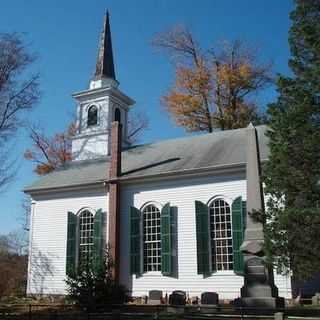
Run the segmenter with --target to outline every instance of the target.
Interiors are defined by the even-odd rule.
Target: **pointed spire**
[[[103,30],[101,36],[99,51],[96,66],[95,74],[94,76],[96,80],[98,79],[107,78],[111,79],[116,80],[114,67],[113,56],[111,36],[109,18],[109,13],[107,9],[105,16]]]

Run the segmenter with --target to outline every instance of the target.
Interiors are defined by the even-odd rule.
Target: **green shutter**
[[[209,215],[208,217],[209,211],[207,205],[199,201],[195,201],[196,221],[196,228],[197,250],[197,254],[198,274],[209,275],[211,274],[211,263],[210,259],[211,259],[209,229]]]
[[[243,232],[245,231],[246,225],[247,216],[246,215],[246,201],[242,201],[242,209],[243,225]]]
[[[141,274],[141,211],[134,207],[131,207],[130,210],[130,268],[131,274]]]
[[[98,271],[102,269],[103,267],[104,260],[103,243],[103,214],[102,209],[98,209],[94,217],[93,234],[93,245],[94,243],[93,252],[93,264],[94,270]]]
[[[71,212],[68,212],[67,229],[67,240],[66,261],[66,272],[67,276],[72,276],[75,274],[76,270],[76,257],[77,235],[77,216]]]
[[[243,198],[239,197],[233,201],[232,206],[232,214],[233,248],[233,266],[234,272],[239,274],[243,274],[244,266],[243,255],[240,249],[240,247],[243,241],[244,234],[243,211],[243,204],[242,199]]]
[[[168,202],[161,211],[161,268],[162,274],[168,276],[172,275],[173,271],[173,226],[172,228],[173,222],[173,211]]]

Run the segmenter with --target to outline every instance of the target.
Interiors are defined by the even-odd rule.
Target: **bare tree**
[[[178,126],[182,126],[188,131],[206,131],[211,132],[215,129],[232,129],[246,126],[250,122],[258,123],[264,120],[253,97],[257,93],[271,83],[271,64],[258,61],[257,51],[242,41],[224,42],[219,50],[205,50],[201,48],[189,30],[182,26],[178,26],[165,32],[156,35],[152,43],[156,47],[165,51],[174,62],[176,73],[176,80],[174,86],[160,99]]]
[[[135,111],[137,112],[133,113],[129,113],[128,126],[128,139],[130,143],[136,143],[139,139],[141,135],[149,126],[149,122],[147,117],[145,113]]]
[[[10,232],[6,235],[1,235],[0,237],[2,245],[2,247],[5,245],[7,251],[13,254],[23,255],[27,254],[27,245],[28,247],[27,233],[23,230],[18,229]]]
[[[18,217],[19,221],[21,224],[22,230],[29,232],[30,230],[31,209],[31,196],[26,194],[25,194],[21,202],[22,214],[23,215]]]
[[[26,234],[22,231],[13,231],[6,235],[0,235],[0,272],[1,276],[0,291],[0,299],[5,297],[20,296],[24,296],[25,294],[27,278],[27,247]]]
[[[38,102],[40,94],[38,81],[40,77],[36,74],[30,74],[29,69],[35,60],[35,56],[29,51],[19,34],[15,33],[0,33],[0,188],[2,188],[9,182],[13,175],[12,164],[9,159],[8,150],[8,142],[14,135],[17,130],[24,122],[25,111],[29,110]]]

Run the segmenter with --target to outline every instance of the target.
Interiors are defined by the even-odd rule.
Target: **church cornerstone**
[[[111,158],[109,172],[109,238],[110,254],[112,258],[114,263],[113,274],[114,278],[117,282],[119,281],[120,263],[120,197],[120,187],[119,182],[117,179],[121,174],[121,139],[122,125],[116,121],[112,123],[111,134]]]
[[[254,220],[249,213],[256,211],[264,211],[263,191],[260,179],[260,162],[259,149],[256,129],[251,123],[247,129],[247,162],[246,166],[247,182],[247,204],[246,221],[247,221],[244,239],[241,249],[244,257],[244,285],[241,289],[241,297],[235,301],[237,305],[249,307],[274,308],[284,308],[284,298],[278,297],[278,290],[274,283],[273,272],[272,267],[266,265],[265,261],[264,244],[263,224]]]

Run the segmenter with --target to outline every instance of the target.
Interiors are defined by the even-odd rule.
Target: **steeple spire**
[[[97,61],[96,66],[95,74],[94,76],[95,80],[101,80],[105,78],[116,80],[114,67],[113,56],[111,36],[109,18],[109,13],[107,9],[105,16],[104,24],[101,36],[100,44]]]

